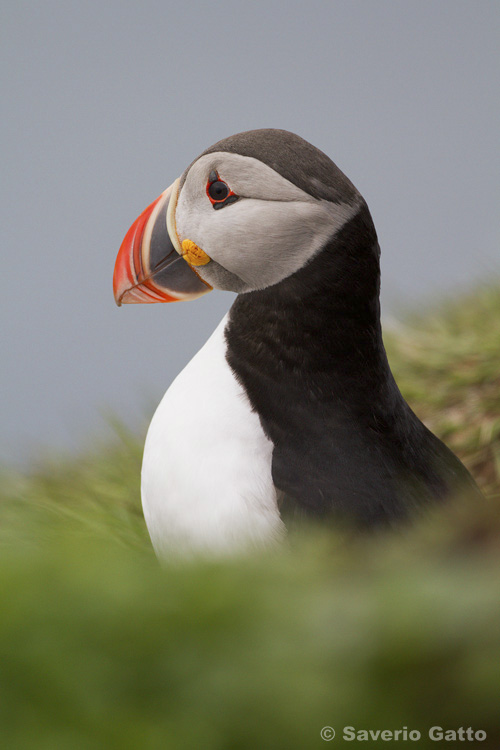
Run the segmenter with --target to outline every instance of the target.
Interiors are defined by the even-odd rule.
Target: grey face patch
[[[258,129],[237,134],[224,139],[205,150],[201,156],[215,152],[227,152],[252,157],[266,164],[279,174],[305,192],[317,199],[321,199],[337,203],[351,203],[359,194],[355,187],[327,155],[302,138],[288,131],[277,129]]]
[[[279,282],[299,269],[323,247],[358,209],[360,198],[358,194],[349,202],[334,202],[315,198],[285,178],[265,163],[255,158],[223,151],[206,154],[198,159],[189,170],[179,194],[175,217],[178,236],[181,241],[188,239],[198,245],[214,261],[232,275],[216,281],[209,276],[217,270],[208,266],[200,268],[200,275],[213,286],[224,289],[236,276],[240,283],[229,287],[232,291],[245,291],[261,289]],[[215,212],[206,194],[207,179],[214,169],[240,199],[235,203]]]

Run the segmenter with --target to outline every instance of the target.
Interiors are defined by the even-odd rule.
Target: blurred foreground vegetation
[[[394,329],[386,337],[389,357],[401,389],[419,416],[453,448],[474,474],[489,500],[482,508],[461,503],[441,510],[409,529],[360,537],[313,527],[294,532],[286,548],[227,561],[200,561],[160,567],[153,556],[140,510],[139,481],[143,435],[137,438],[118,428],[115,443],[98,447],[93,454],[44,464],[25,476],[4,470],[0,498],[0,747],[44,750],[100,748],[244,749],[325,747],[319,731],[327,724],[338,730],[331,747],[342,744],[342,727],[422,730],[419,747],[460,746],[452,742],[432,742],[426,737],[429,727],[484,729],[489,736],[479,747],[500,748],[500,349],[499,345],[500,289],[490,287]]]

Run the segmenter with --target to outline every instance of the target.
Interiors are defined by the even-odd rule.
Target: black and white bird
[[[166,302],[196,298],[215,288],[239,293],[235,302],[212,336],[168,389],[151,422],[145,446],[142,473],[142,498],[146,522],[156,551],[161,556],[174,552],[227,552],[278,539],[284,534],[287,515],[340,519],[366,527],[401,521],[419,509],[463,490],[479,493],[470,474],[450,450],[422,424],[403,399],[390,370],[382,340],[379,300],[380,275],[378,238],[366,203],[351,182],[325,154],[295,134],[282,130],[265,129],[239,133],[206,149],[166,191],[142,213],[127,233],[116,259],[113,288],[117,303]]]

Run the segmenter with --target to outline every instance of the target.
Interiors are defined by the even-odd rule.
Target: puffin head
[[[284,130],[262,129],[238,134],[220,141],[203,152],[170,187],[165,190],[137,219],[126,234],[117,256],[114,273],[114,295],[117,303],[168,302],[196,298],[216,288],[239,293],[260,290],[278,283],[293,274],[310,261],[358,211],[363,201],[355,187],[325,154],[300,137]]]

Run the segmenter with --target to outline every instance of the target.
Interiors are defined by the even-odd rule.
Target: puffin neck
[[[250,395],[274,384],[280,388],[285,385],[290,392],[301,393],[300,401],[323,402],[339,399],[346,404],[354,401],[361,407],[372,401],[375,389],[379,402],[384,393],[394,399],[394,384],[383,345],[380,321],[379,290],[380,285],[379,250],[375,230],[366,204],[309,263],[290,277],[269,288],[240,295],[232,307],[226,333],[228,344],[228,361]]]

